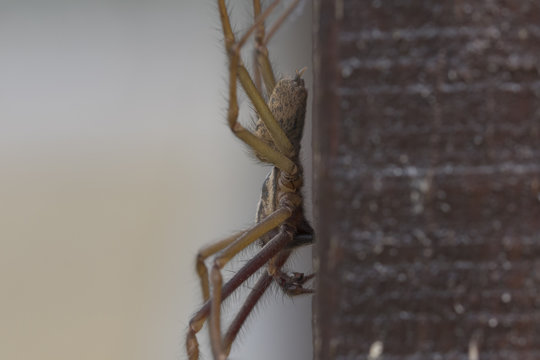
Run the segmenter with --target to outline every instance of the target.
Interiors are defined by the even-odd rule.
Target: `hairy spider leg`
[[[261,75],[260,64],[258,60],[258,46],[264,41],[265,31],[265,26],[264,22],[260,22],[257,26],[254,37],[255,41],[255,46],[253,60],[254,83],[258,91],[262,93]],[[259,0],[253,0],[254,19],[256,19],[260,16],[261,12],[261,4]],[[275,83],[275,77],[274,79],[274,85]]]
[[[230,325],[224,338],[224,347],[229,353],[231,345],[234,341],[238,332],[259,299],[268,287],[261,284],[270,281],[274,278],[266,271],[254,287],[244,304]],[[242,283],[254,273],[268,262],[274,255],[273,245],[268,247],[269,243],[253,258],[248,261],[222,288],[222,301],[235,291]],[[190,360],[195,360],[199,358],[198,342],[195,335],[200,331],[210,312],[210,302],[207,298],[205,302],[190,320],[188,333],[186,339],[186,347]],[[303,234],[301,235],[296,235],[292,241],[287,242],[286,249],[292,249],[313,243],[313,236],[309,234]],[[281,250],[279,254],[280,259],[276,260],[276,266],[280,266],[285,263],[289,254]],[[217,243],[222,243],[231,238],[231,237],[224,240]],[[242,235],[245,231],[237,233]],[[267,278],[270,280],[263,280],[263,277]],[[311,278],[312,274],[305,277]],[[261,294],[256,298],[256,294]]]
[[[264,272],[252,289],[242,305],[240,309],[229,326],[223,338],[223,347],[227,355],[230,353],[231,347],[244,323],[253,309],[254,309],[259,300],[266,291],[273,281],[273,278],[266,272]]]
[[[220,251],[229,245],[235,240],[245,233],[243,230],[225,239],[216,242],[200,249],[197,255],[196,266],[196,270],[200,279],[203,298],[205,302],[209,299],[209,287],[208,270],[204,261],[209,257]]]
[[[275,22],[265,36],[265,29],[264,22],[259,23],[254,36],[255,40],[254,58],[255,84],[258,90],[262,93],[261,81],[260,77],[262,75],[267,95],[271,94],[276,84],[275,76],[269,59],[269,55],[267,45],[270,39],[285,20],[299,4],[300,0],[294,0],[285,11]],[[253,0],[254,16],[256,20],[261,13],[261,4],[260,0]]]
[[[221,301],[228,297],[234,291],[247,279],[262,267],[280,251],[291,241],[291,236],[289,232],[281,231],[269,242],[234,275],[223,287],[219,287]],[[206,302],[190,320],[188,333],[186,337],[186,349],[190,360],[195,360],[199,359],[199,348],[196,335],[200,330],[208,317],[214,310],[214,299],[212,298]],[[210,329],[216,325],[211,323],[209,325]],[[218,337],[221,338],[221,333]]]
[[[265,28],[264,23],[260,23],[257,27],[254,37],[255,41],[254,56],[253,55],[254,67],[254,72],[255,84],[260,93],[262,93],[261,75],[262,76],[268,96],[272,92],[276,82],[274,73],[268,57],[268,50],[265,44]],[[261,4],[260,0],[253,0],[254,18],[256,19],[260,16],[261,10]]]
[[[210,280],[212,285],[211,308],[209,322],[210,340],[214,357],[217,360],[226,360],[226,353],[223,347],[221,332],[221,295],[222,279],[221,270],[232,258],[250,244],[285,222],[292,214],[293,210],[287,207],[283,207],[278,209],[261,222],[254,225],[243,235],[222,251],[215,257],[210,275]],[[283,237],[286,241],[290,241],[293,237],[292,233],[285,232]],[[276,254],[287,243],[284,243],[281,248],[276,248]]]
[[[232,243],[216,256],[211,272],[212,290],[212,298],[210,302],[210,314],[209,325],[210,337],[214,359],[225,360],[229,354],[231,346],[241,327],[255,306],[270,284],[273,278],[287,295],[291,296],[312,293],[313,289],[304,289],[302,285],[313,278],[314,274],[305,276],[300,273],[286,274],[280,269],[291,254],[291,249],[285,249],[288,243],[293,242],[293,234],[286,230],[286,226],[282,226],[279,233],[267,244],[263,248],[255,257],[265,262],[254,264],[249,262],[237,272],[237,275],[243,276],[245,280],[268,261],[268,270],[259,280],[244,302],[241,308],[233,320],[223,338],[221,334],[221,304],[225,296],[222,292],[222,279],[221,270],[226,264],[231,259],[248,245],[276,227],[284,223],[292,213],[292,209],[283,206],[270,215],[261,222],[253,226],[242,235],[239,239]],[[268,280],[264,275],[268,276]]]
[[[239,332],[245,321],[259,300],[273,281],[273,277],[268,272],[264,272],[261,276],[244,302],[242,306],[230,325],[224,337],[224,346],[228,354],[230,351],[231,346]],[[276,266],[281,267],[285,263],[289,256],[282,256],[282,252],[280,250],[276,260]]]
[[[235,240],[245,233],[245,231],[240,231],[229,237],[211,244],[202,248],[198,252],[196,262],[196,270],[200,280],[203,297],[203,301],[206,302],[209,298],[209,283],[208,270],[205,262],[207,258],[215,254],[225,248]],[[312,244],[313,242],[313,235],[309,234],[304,234],[300,235],[296,235],[291,243],[286,246],[290,249]]]
[[[277,1],[273,2],[259,17],[257,21],[238,42],[235,42],[235,38],[231,28],[230,22],[225,4],[225,0],[218,0],[219,9],[224,33],[226,49],[229,59],[229,105],[227,117],[229,126],[234,134],[253,149],[256,153],[264,155],[265,159],[282,170],[290,174],[294,174],[299,170],[291,159],[294,154],[294,148],[290,141],[283,130],[275,119],[264,99],[260,94],[240,58],[240,51],[246,40],[248,35],[255,29],[259,22],[263,21],[269,14],[272,9],[277,5]],[[237,78],[241,84],[268,130],[277,149],[276,150],[242,126],[237,120],[239,111],[237,99]]]

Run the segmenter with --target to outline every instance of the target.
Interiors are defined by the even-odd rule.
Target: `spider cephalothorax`
[[[245,320],[267,288],[274,282],[287,294],[291,296],[313,292],[302,285],[314,276],[300,273],[283,271],[282,268],[295,247],[313,242],[313,230],[304,217],[301,189],[303,181],[303,173],[299,158],[300,147],[305,117],[307,93],[302,77],[303,69],[293,78],[286,78],[276,82],[268,57],[267,42],[279,26],[299,2],[296,0],[276,22],[274,26],[265,34],[264,20],[280,0],[275,1],[262,13],[260,0],[253,0],[255,24],[237,41],[232,31],[224,0],[217,0],[219,8],[229,63],[229,106],[227,118],[231,131],[249,146],[260,160],[273,166],[263,185],[254,226],[201,249],[197,257],[197,270],[205,303],[191,320],[186,341],[187,352],[190,360],[198,360],[199,348],[196,335],[208,317],[212,352],[215,360],[225,360],[232,344]],[[266,265],[266,270],[260,276],[224,335],[221,331],[221,303],[248,278]],[[252,133],[238,122],[237,83],[240,83],[257,111],[258,119]],[[258,241],[262,249],[242,267],[228,282],[223,285],[221,270],[231,259],[248,246]],[[255,76],[254,81],[244,66],[240,57],[240,51],[250,35],[255,30]],[[204,260],[213,255],[210,275]],[[262,82],[269,101],[264,101]]]

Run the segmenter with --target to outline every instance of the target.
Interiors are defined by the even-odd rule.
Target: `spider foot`
[[[274,275],[274,279],[287,295],[294,296],[304,294],[309,294],[314,292],[314,290],[310,288],[304,288],[303,285],[308,281],[314,278],[315,274],[304,275],[304,273],[294,272],[284,273],[286,272],[279,271]]]

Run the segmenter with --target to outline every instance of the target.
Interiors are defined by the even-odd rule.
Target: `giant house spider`
[[[295,0],[267,31],[265,27],[265,20],[280,0],[273,1],[263,12],[260,0],[253,0],[254,23],[238,40],[232,30],[225,0],[217,0],[228,61],[229,80],[227,121],[232,133],[250,147],[258,159],[273,166],[264,182],[254,225],[227,238],[202,248],[198,253],[196,267],[200,281],[204,303],[190,321],[186,342],[186,349],[190,360],[199,360],[199,345],[196,336],[208,318],[211,348],[215,360],[225,360],[236,337],[244,322],[261,297],[273,282],[277,283],[280,289],[289,296],[312,293],[312,289],[303,287],[314,275],[286,272],[282,268],[296,247],[312,243],[314,238],[313,230],[305,218],[301,190],[303,182],[303,168],[298,160],[306,110],[307,91],[302,76],[304,69],[297,72],[295,76],[277,81],[269,60],[267,45],[271,37],[298,4],[300,0]],[[267,270],[262,272],[224,334],[221,330],[221,303],[252,275],[265,266]],[[252,131],[241,125],[238,121],[237,82],[239,82],[256,111],[258,118]],[[260,251],[245,263],[230,280],[223,284],[222,269],[234,257],[248,246],[258,241],[261,246]],[[241,49],[253,33],[255,42],[253,78],[248,72],[240,56]],[[210,272],[204,262],[212,256]]]

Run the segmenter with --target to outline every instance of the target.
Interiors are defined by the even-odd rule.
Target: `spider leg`
[[[281,231],[273,238],[231,278],[220,290],[221,301],[225,299],[232,293],[248,278],[264,265],[291,240],[291,234],[285,231]],[[188,333],[186,337],[186,349],[190,360],[197,360],[199,356],[198,342],[196,336],[199,331],[210,314],[214,311],[213,306],[213,299],[206,302],[190,320]],[[214,326],[212,323],[210,327]],[[219,337],[221,336],[218,332]]]
[[[276,83],[275,78],[268,56],[268,50],[265,44],[265,28],[264,23],[260,23],[257,27],[255,34],[255,46],[253,59],[254,61],[254,81],[259,92],[262,92],[261,79],[261,75],[263,78],[267,94],[271,94]],[[260,0],[253,0],[254,16],[255,19],[260,16],[261,8],[261,4]]]
[[[245,140],[237,132],[236,126],[241,130],[245,130],[241,125],[236,122],[236,118],[234,120],[234,125],[230,123],[232,131],[254,149],[256,153],[260,154],[271,163],[281,170],[294,175],[297,171],[297,167],[291,159],[295,153],[294,148],[290,141],[270,110],[264,99],[257,89],[248,72],[243,65],[239,65],[237,75],[240,82],[246,94],[250,99],[258,114],[264,123],[277,149],[277,151],[256,136],[249,132]],[[238,116],[238,110],[236,104],[236,117]]]
[[[221,301],[221,278],[220,269],[233,257],[239,252],[265,234],[280,225],[289,218],[292,212],[289,208],[284,207],[274,212],[261,222],[254,225],[249,229],[236,235],[240,234],[239,237],[232,236],[202,250],[202,258],[209,256],[213,253],[221,250],[223,252],[214,259],[214,266],[212,270],[212,278],[216,277],[214,274],[216,266],[218,267],[219,281],[219,285],[212,279],[213,293],[211,304],[211,313],[217,312],[217,332],[221,343],[221,336],[219,333],[219,317]],[[200,311],[190,322],[190,327],[186,339],[186,348],[190,359],[198,359],[198,342],[196,338],[196,334],[202,327],[208,314],[203,314],[199,316]],[[203,277],[208,275],[206,266],[203,259],[197,260],[197,270],[201,279],[201,284],[203,292],[203,298],[209,299],[209,292],[208,279]],[[261,264],[253,268],[253,272],[262,266]],[[273,254],[263,260],[268,261]],[[211,328],[211,340],[212,338],[212,326]],[[245,277],[237,286],[245,279]]]
[[[295,273],[288,275],[281,271],[281,268],[290,255],[289,249],[311,244],[313,240],[313,236],[309,234],[295,236],[291,244],[280,243],[276,246],[279,252],[279,245],[283,248],[272,260],[272,255],[276,252],[273,241],[266,246],[225,284],[222,289],[222,300],[226,299],[229,295],[237,289],[243,282],[266,263],[270,260],[269,271],[263,273],[253,288],[239,311],[229,326],[223,338],[223,346],[228,356],[231,346],[243,324],[259,300],[274,279],[287,295],[292,296],[314,292],[310,289],[303,289],[300,285],[314,277],[314,274],[304,276],[302,273]],[[196,338],[196,334],[202,327],[210,312],[211,301],[207,301],[195,315],[194,315],[190,322],[190,327],[187,338],[186,344],[190,360],[199,359],[198,342]],[[302,288],[302,291],[291,291],[298,288]],[[299,280],[304,280],[299,284]],[[269,275],[272,271],[273,275]]]
[[[276,282],[287,295],[292,297],[297,295],[313,293],[313,289],[302,287],[305,283],[314,278],[315,274],[304,275],[303,273],[294,272],[290,273],[286,273],[280,269],[293,251],[290,249],[284,249],[278,256],[268,263],[268,272],[273,277]]]
[[[223,339],[223,346],[227,355],[230,353],[230,349],[239,331],[247,318],[256,305],[259,300],[266,291],[274,279],[266,272],[264,272],[250,292],[227,330]]]
[[[268,94],[271,94],[276,84],[275,76],[268,56],[269,54],[267,47],[268,42],[285,20],[299,4],[300,0],[294,0],[291,4],[273,25],[265,36],[265,29],[263,21],[258,25],[255,34],[255,54],[254,58],[255,62],[255,82],[257,89],[261,90],[260,79],[261,74]],[[260,0],[253,0],[254,13],[255,19],[260,15],[261,7]]]
[[[221,336],[221,327],[220,322],[221,318],[222,286],[222,279],[221,270],[232,258],[246,247],[273,229],[282,224],[292,215],[292,210],[286,206],[278,209],[248,230],[238,239],[218,254],[214,259],[210,277],[212,286],[211,307],[209,322],[210,337],[213,353],[215,360],[225,360],[226,356]],[[292,239],[292,233],[286,231],[282,231],[277,235],[278,239],[284,238],[285,243],[279,247],[273,246],[276,253]],[[269,243],[262,248],[265,249],[271,244]]]
[[[196,269],[201,282],[201,287],[203,296],[203,300],[206,301],[209,299],[209,287],[208,272],[207,268],[205,264],[205,260],[210,256],[220,251],[232,243],[236,239],[240,237],[245,231],[241,231],[227,238],[214,243],[200,249],[197,255],[196,265]]]
[[[272,275],[267,271],[263,273],[242,305],[242,306],[229,326],[223,340],[224,346],[228,356],[231,346],[239,332],[245,321],[255,307],[257,303],[273,281]],[[273,263],[278,267],[281,267],[285,263],[289,256],[289,253],[281,251],[269,261]]]
[[[218,0],[219,9],[224,33],[226,49],[229,59],[229,106],[227,116],[229,126],[234,134],[248,145],[257,153],[263,154],[268,161],[287,173],[292,174],[297,173],[297,167],[290,159],[294,154],[294,147],[279,124],[275,119],[239,57],[241,48],[245,43],[250,33],[254,31],[259,24],[267,17],[275,5],[277,5],[277,1],[274,2],[260,15],[255,23],[237,43],[231,28],[231,26],[224,0]],[[265,124],[273,140],[277,150],[274,149],[245,128],[238,121],[237,80],[239,81]]]
[[[266,37],[264,39],[263,46],[267,47],[266,46],[271,38],[287,18],[294,10],[298,5],[300,2],[300,0],[294,0],[291,4],[275,23],[273,25],[267,33]]]
[[[197,257],[197,272],[200,278],[203,295],[203,299],[206,304],[199,311],[190,321],[190,329],[198,329],[194,332],[198,332],[209,312],[209,286],[208,273],[205,261],[208,257],[218,252],[227,246],[233,241],[244,233],[246,231],[241,231],[225,239],[210,245],[199,250]],[[314,239],[312,234],[296,234],[291,242],[286,245],[286,249],[293,249],[312,244]],[[240,279],[237,275],[224,285],[222,292],[222,298],[224,299],[230,295],[245,279]],[[249,269],[253,267],[252,265],[248,265]]]
[[[210,312],[211,301],[208,299],[191,319],[190,319],[188,332],[186,336],[186,349],[190,360],[199,360],[199,349],[196,334],[200,331]],[[253,259],[243,267],[249,269],[241,273],[237,273],[223,286],[222,293],[222,300],[226,299],[231,294],[250,276],[269,260],[263,254],[258,258]]]
[[[261,74],[260,67],[258,60],[257,52],[258,45],[264,41],[265,33],[265,27],[264,22],[260,22],[257,26],[254,37],[255,39],[255,46],[253,60],[254,82],[257,89],[262,94]],[[260,16],[261,12],[261,5],[260,0],[253,0],[254,19],[256,19]]]

